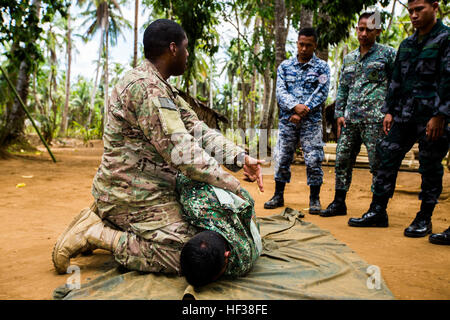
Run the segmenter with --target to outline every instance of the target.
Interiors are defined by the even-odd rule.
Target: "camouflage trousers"
[[[182,248],[187,241],[200,231],[182,219],[181,205],[177,202],[145,208],[130,207],[125,205],[115,205],[107,204],[97,201],[97,213],[106,225],[124,232],[120,239],[117,247],[113,253],[115,260],[121,265],[130,270],[149,272],[174,273],[180,274],[180,256]],[[167,214],[173,217],[173,219],[167,219]],[[157,215],[163,211],[166,215]]]
[[[407,153],[417,140],[419,145],[419,171],[422,177],[421,190],[418,198],[425,203],[432,204],[436,203],[442,191],[442,184],[443,170],[442,161],[449,149],[450,135],[450,128],[446,125],[443,136],[436,141],[428,141],[426,134],[426,129],[427,121],[416,122],[412,121],[407,123],[394,123],[389,133],[380,143],[377,148],[380,159],[380,166],[376,176],[374,187],[374,194],[381,196],[385,196],[392,197],[395,189],[397,175],[402,161]]]
[[[382,123],[376,123],[372,124],[368,123],[348,123],[343,128],[337,144],[335,170],[335,189],[348,191],[350,187],[352,178],[352,171],[356,161],[357,156],[360,151],[361,145],[363,142],[366,147],[368,155],[370,171],[373,178],[372,189],[375,181],[376,172],[379,166],[379,159],[376,152],[376,147],[384,135]]]
[[[307,178],[307,184],[315,186],[321,185],[323,181],[323,177],[322,162],[324,158],[322,126],[322,122],[313,122],[307,118],[297,125],[290,122],[280,121],[279,126],[279,132],[277,144],[275,152],[275,181],[289,183],[291,176],[291,166],[296,148],[299,141],[302,148],[306,166]]]

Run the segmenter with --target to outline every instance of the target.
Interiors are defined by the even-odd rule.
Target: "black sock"
[[[285,182],[275,181],[276,183],[275,190],[275,194],[279,194],[283,195],[285,188],[286,183]]]

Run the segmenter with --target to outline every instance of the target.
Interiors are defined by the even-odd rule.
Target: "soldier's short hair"
[[[195,287],[203,286],[215,280],[225,265],[225,253],[227,250],[227,241],[217,232],[207,230],[199,233],[193,237],[183,246],[180,257],[180,262],[181,272],[185,277],[188,283]]]
[[[171,42],[174,42],[178,47],[186,37],[186,34],[184,30],[179,24],[174,21],[167,19],[158,19],[151,23],[146,29],[144,33],[143,39],[144,51],[145,58],[151,60],[160,56],[168,49]]]
[[[318,39],[318,35],[316,29],[311,27],[306,27],[304,28],[303,28],[299,31],[298,38],[303,35],[304,36],[309,37],[313,36],[316,42]]]

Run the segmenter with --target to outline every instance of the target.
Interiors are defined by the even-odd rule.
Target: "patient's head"
[[[184,246],[181,252],[180,260],[181,270],[188,283],[196,287],[203,286],[218,279],[225,271],[227,266],[228,260],[230,253],[227,242],[219,233],[212,231],[202,231],[189,240]]]

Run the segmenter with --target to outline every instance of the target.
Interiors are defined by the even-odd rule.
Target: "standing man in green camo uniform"
[[[346,56],[341,70],[339,86],[336,100],[335,115],[338,126],[338,140],[336,153],[335,176],[335,197],[328,207],[319,214],[323,217],[328,217],[347,214],[345,199],[351,183],[353,168],[362,143],[366,146],[368,154],[370,170],[374,179],[379,164],[379,160],[376,154],[376,146],[383,136],[383,124],[384,114],[381,110],[387,90],[389,81],[392,75],[396,51],[391,47],[376,43],[376,39],[381,33],[380,26],[375,25],[376,13],[366,12],[360,16],[356,30],[360,47]]]
[[[394,193],[398,171],[405,155],[418,140],[419,146],[419,171],[422,177],[421,191],[418,198],[422,201],[420,209],[410,226],[404,230],[404,235],[410,237],[423,237],[432,232],[431,216],[442,190],[443,167],[441,162],[449,150],[450,134],[449,122],[450,88],[450,28],[444,25],[437,17],[439,5],[438,1],[428,0],[409,0],[408,5],[409,16],[416,32],[401,43],[396,59],[392,78],[383,110],[386,114],[383,124],[386,135],[377,148],[381,162],[375,181],[372,202],[368,211],[360,218],[351,218],[347,224],[356,227],[388,227],[387,203]]]
[[[93,182],[92,192],[95,201],[91,208],[82,211],[57,240],[52,256],[55,269],[60,273],[65,273],[71,258],[84,251],[99,248],[111,251],[117,262],[128,269],[149,272],[180,273],[180,253],[183,245],[199,231],[184,219],[176,190],[176,177],[180,173],[193,180],[200,181],[231,192],[240,196],[240,181],[221,168],[220,163],[225,163],[229,169],[236,171],[243,167],[245,176],[252,181],[258,181],[259,189],[263,191],[260,161],[247,156],[243,150],[224,138],[222,134],[207,127],[167,81],[170,76],[182,75],[186,69],[188,40],[184,31],[175,21],[160,19],[150,24],[144,33],[144,46],[145,58],[142,64],[127,73],[114,88],[110,98],[110,105],[105,116],[107,120],[103,137],[104,151],[101,163]]]

